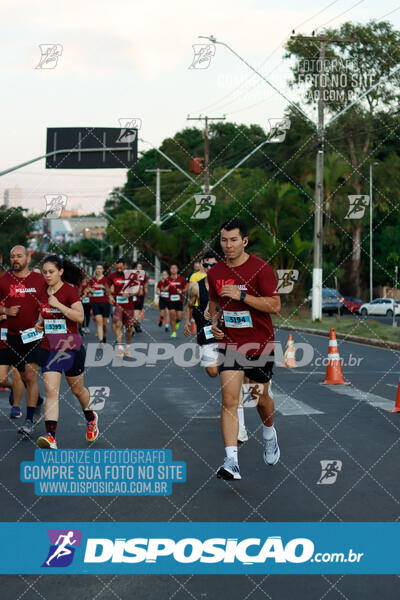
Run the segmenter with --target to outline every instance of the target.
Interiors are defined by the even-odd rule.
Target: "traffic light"
[[[189,171],[198,174],[202,173],[204,170],[204,158],[200,157],[195,157],[194,159],[190,160],[189,169]]]

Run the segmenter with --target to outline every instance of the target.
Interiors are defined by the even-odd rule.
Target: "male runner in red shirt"
[[[18,431],[28,437],[32,432],[34,415],[39,393],[37,376],[38,366],[38,352],[41,336],[33,329],[39,316],[40,300],[47,286],[42,275],[29,270],[30,256],[26,248],[22,246],[14,246],[10,253],[10,261],[12,270],[6,273],[0,280],[0,301],[3,300],[5,304],[1,311],[7,316],[7,348],[0,349],[0,383],[7,380],[9,365],[14,365],[19,371],[26,386],[26,396],[27,412],[25,424]]]
[[[274,331],[270,315],[280,312],[280,298],[276,291],[277,283],[273,269],[263,260],[245,252],[248,241],[246,226],[238,219],[231,219],[223,224],[220,229],[220,244],[225,257],[208,271],[209,293],[210,299],[209,308],[212,319],[212,333],[217,340],[221,341],[220,350],[223,360],[219,367],[222,393],[221,427],[225,445],[226,457],[224,463],[217,471],[217,476],[224,479],[241,479],[237,455],[238,420],[237,411],[243,376],[243,372],[250,384],[259,384],[261,391],[257,393],[257,409],[263,425],[264,461],[270,465],[277,464],[280,454],[276,433],[273,423],[274,404],[269,392],[269,383],[272,376]],[[223,320],[219,321],[218,304],[221,309]]]
[[[178,268],[176,264],[172,264],[170,268],[170,275],[167,280],[169,285],[168,289],[169,293],[169,303],[168,305],[172,332],[171,337],[176,338],[176,331],[179,327],[183,314],[183,295],[187,290],[189,285],[185,278],[178,274]]]

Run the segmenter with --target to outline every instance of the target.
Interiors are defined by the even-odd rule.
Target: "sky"
[[[194,123],[186,120],[188,115],[226,116],[227,120],[246,124],[255,123],[267,128],[268,119],[282,117],[286,102],[224,46],[218,45],[207,69],[190,69],[194,57],[193,44],[208,42],[197,37],[212,35],[229,45],[249,63],[259,70],[285,95],[296,101],[296,92],[288,88],[289,64],[284,58],[284,45],[293,30],[306,35],[325,26],[335,27],[348,20],[365,23],[372,19],[391,21],[396,28],[400,28],[400,0],[282,0],[276,3],[269,0],[204,0],[200,2],[149,0],[66,0],[33,2],[29,0],[2,0],[0,7],[2,30],[0,42],[1,112],[0,171],[45,154],[46,127],[98,126],[119,127],[119,118],[141,119],[139,151],[159,145],[163,139]],[[100,170],[46,170],[44,159],[0,177],[0,204],[6,188],[21,187],[24,207],[37,212],[44,210],[46,194],[65,194],[68,198],[67,208],[78,208],[84,212],[100,212],[108,193],[115,186],[124,185],[126,169]],[[53,69],[37,68],[41,57],[40,44],[59,44],[63,49]]]

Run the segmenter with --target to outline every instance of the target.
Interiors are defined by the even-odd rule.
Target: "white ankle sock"
[[[274,426],[267,426],[263,425],[263,437],[266,441],[267,440],[273,439],[276,433]]]
[[[227,458],[232,458],[237,464],[238,462],[238,451],[237,446],[227,446],[229,447],[225,447],[225,450]]]

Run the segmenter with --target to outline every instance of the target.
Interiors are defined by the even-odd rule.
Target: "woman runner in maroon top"
[[[74,264],[55,255],[49,255],[45,260],[43,267],[43,275],[48,286],[42,298],[39,320],[36,324],[35,329],[44,333],[39,354],[39,364],[41,365],[46,392],[45,415],[45,423],[46,433],[38,438],[37,443],[39,447],[49,449],[57,449],[56,432],[59,415],[59,392],[63,371],[71,390],[78,400],[83,410],[87,425],[86,432],[86,440],[92,442],[98,437],[97,414],[90,409],[90,396],[84,382],[85,349],[78,331],[78,325],[83,322],[84,314],[77,287],[83,278],[83,272]]]

